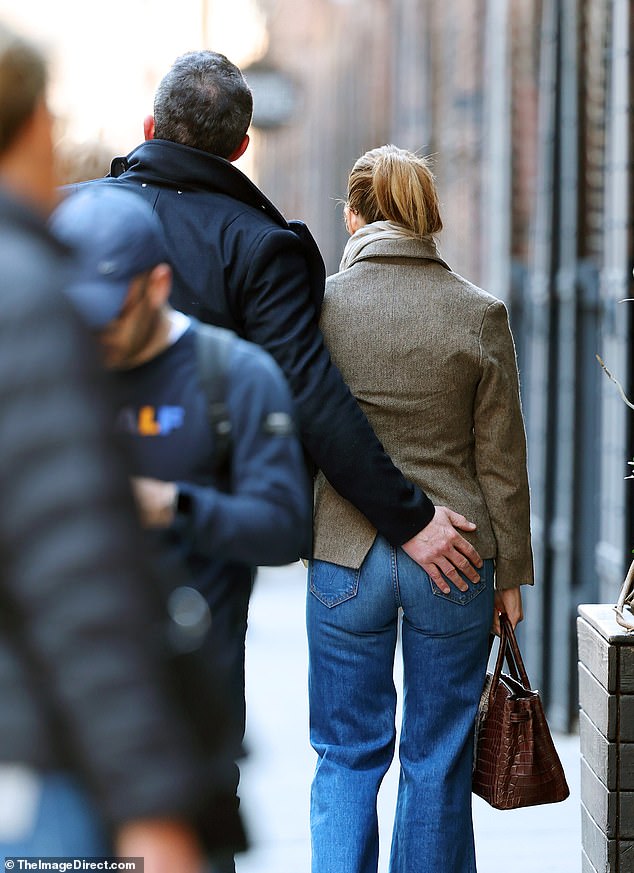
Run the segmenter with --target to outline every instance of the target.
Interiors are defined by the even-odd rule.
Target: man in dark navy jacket
[[[154,114],[144,120],[145,142],[126,157],[113,160],[110,178],[86,184],[120,184],[143,195],[162,219],[174,273],[173,306],[206,322],[228,327],[270,352],[286,375],[297,405],[302,439],[314,463],[342,495],[355,505],[392,544],[402,546],[446,593],[449,581],[461,588],[466,587],[457,570],[477,581],[480,557],[457,530],[473,531],[474,525],[446,507],[437,507],[393,465],[327,354],[318,325],[324,278],[324,264],[309,231],[300,222],[289,223],[248,178],[232,165],[248,148],[253,96],[240,70],[222,55],[206,50],[180,56],[160,83],[155,97]]]

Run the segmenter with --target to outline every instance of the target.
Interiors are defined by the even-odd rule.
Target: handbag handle
[[[634,631],[634,621],[630,619],[625,618],[624,609],[627,608],[632,612],[632,603],[634,599],[634,589],[633,585],[634,575],[634,559],[630,566],[622,586],[617,603],[613,608],[616,614],[616,619],[617,623],[629,632]]]
[[[500,627],[501,633],[499,647],[491,684],[491,695],[495,692],[499,683],[505,657],[509,667],[512,677],[521,683],[526,690],[532,690],[512,625],[506,614],[502,613],[500,617]]]

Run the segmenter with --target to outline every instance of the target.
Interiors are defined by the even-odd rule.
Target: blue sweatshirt
[[[190,326],[178,340],[152,360],[130,370],[113,372],[117,413],[115,428],[130,455],[133,474],[176,482],[179,490],[179,508],[173,525],[158,536],[176,560],[185,561],[191,583],[210,599],[214,584],[221,574],[237,578],[249,578],[255,565],[283,565],[297,559],[308,540],[311,520],[311,504],[308,483],[300,442],[294,432],[294,406],[284,377],[272,358],[257,346],[236,338],[231,348],[225,382],[232,437],[230,473],[224,482],[213,462],[213,433],[208,420],[207,399],[199,377],[194,328]]]

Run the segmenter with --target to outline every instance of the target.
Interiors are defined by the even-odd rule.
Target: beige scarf
[[[338,271],[343,271],[352,266],[366,247],[370,244],[380,240],[420,239],[415,234],[403,226],[390,221],[377,221],[361,227],[350,237],[345,247]],[[431,236],[425,240],[432,245],[433,249],[437,253],[435,242]]]

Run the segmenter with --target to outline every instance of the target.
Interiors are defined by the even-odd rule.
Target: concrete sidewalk
[[[304,622],[305,596],[305,569],[301,564],[260,571],[252,601],[247,646],[247,741],[249,756],[242,766],[241,797],[251,840],[251,850],[238,858],[237,873],[310,873],[310,852],[308,818],[309,789],[315,758],[308,741],[307,674],[307,652]],[[555,736],[572,794],[561,804],[504,812],[494,810],[475,796],[474,814],[479,873],[536,873],[578,873],[581,869],[579,794],[579,741],[577,736]],[[379,873],[386,873],[398,773],[396,765],[388,772],[379,797],[381,848]],[[458,873],[462,871],[429,871],[429,873]]]

